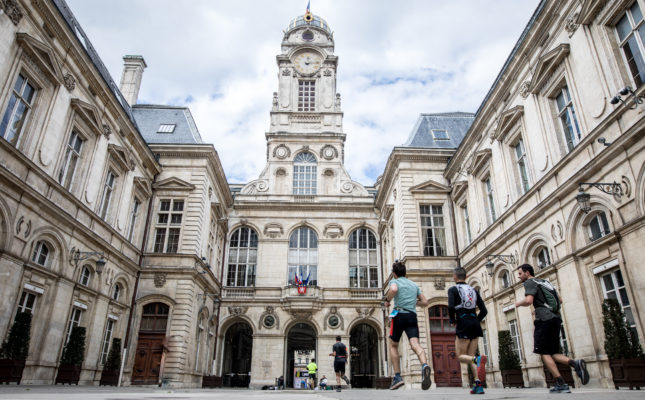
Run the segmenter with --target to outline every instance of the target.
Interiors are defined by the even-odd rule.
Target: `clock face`
[[[317,72],[321,65],[322,59],[320,55],[316,53],[312,52],[304,52],[297,55],[293,60],[295,69],[301,74],[310,75]]]

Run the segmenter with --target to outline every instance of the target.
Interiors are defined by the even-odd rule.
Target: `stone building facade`
[[[334,375],[328,354],[338,334],[351,350],[349,374],[355,387],[372,387],[377,377],[390,375],[386,315],[381,299],[391,277],[389,265],[400,258],[432,304],[418,311],[421,341],[431,357],[436,386],[460,386],[468,381],[454,358],[454,335],[447,324],[447,295],[455,265],[463,265],[489,308],[480,349],[490,355],[488,385],[501,385],[496,332],[510,328],[528,386],[543,386],[542,364],[532,352],[532,317],[529,309],[514,310],[513,303],[524,295],[513,268],[527,261],[558,287],[563,297],[563,344],[571,356],[587,360],[594,386],[613,386],[606,356],[600,309],[603,298],[618,297],[632,326],[643,339],[643,312],[637,300],[645,294],[645,278],[636,264],[645,251],[645,159],[642,108],[645,44],[637,33],[644,1],[541,1],[477,113],[422,113],[405,144],[393,148],[384,171],[372,187],[353,181],[344,168],[343,112],[336,84],[338,60],[328,22],[308,13],[288,24],[277,59],[278,82],[266,134],[267,164],[258,178],[246,184],[229,184],[214,146],[204,142],[188,108],[136,103],[146,64],[142,56],[126,56],[121,85],[115,84],[64,0],[2,0],[0,19],[0,295],[0,335],[5,338],[17,311],[33,312],[32,338],[23,384],[52,384],[71,325],[88,328],[81,384],[97,384],[112,337],[124,339],[122,385],[155,384],[164,379],[176,387],[199,387],[205,375],[221,376],[225,386],[264,386],[283,375],[289,387],[301,384],[296,370],[309,357],[317,357],[321,374]],[[419,386],[421,367],[403,339],[401,363],[408,389]],[[592,197],[587,211],[576,200],[581,182],[617,182],[621,194],[609,195],[588,184],[581,188]],[[101,271],[96,265],[99,257],[108,262]]]

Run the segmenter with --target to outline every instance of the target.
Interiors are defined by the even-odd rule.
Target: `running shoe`
[[[564,384],[560,384],[556,383],[550,390],[550,393],[571,393],[571,391],[569,387],[566,383]]]
[[[487,356],[485,355],[480,355],[482,356],[477,356],[476,359],[477,372],[479,380],[483,383],[486,379],[486,370]]]
[[[390,390],[394,390],[404,385],[404,382],[401,376],[395,376],[392,381],[391,385],[390,386]]]
[[[431,369],[429,365],[427,364],[423,364],[422,369],[422,388],[423,390],[427,390],[430,388],[431,384]]]
[[[574,363],[574,368],[583,385],[586,385],[589,381],[589,375],[586,366],[586,362],[583,360],[575,360]]]
[[[347,385],[351,384],[350,383],[350,382],[346,375],[343,375],[341,378],[344,380]]]
[[[338,385],[336,390],[337,392],[341,392],[341,387],[342,386]]]
[[[484,389],[481,383],[479,384],[475,384],[472,389],[471,388],[470,394],[485,394]]]

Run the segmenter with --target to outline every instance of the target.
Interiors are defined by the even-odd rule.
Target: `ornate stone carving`
[[[4,9],[4,11],[10,19],[14,24],[14,25],[18,25],[23,16],[23,13],[18,4],[17,0],[4,0],[0,2],[0,6]]]
[[[42,70],[37,64],[29,55],[25,54],[24,53],[23,58],[25,62],[31,70],[44,80],[44,81],[49,82],[49,79]]]
[[[392,194],[394,199],[398,198],[397,197],[397,189],[394,189]]]
[[[284,144],[279,144],[281,145],[276,146],[273,151],[273,157],[279,159],[285,159],[291,156],[291,152],[289,148],[289,147]]]
[[[332,72],[331,69],[325,69],[323,74],[325,77],[329,77],[332,76]]]
[[[272,106],[274,111],[278,109],[278,104],[279,106],[278,99],[278,94],[277,92],[273,92]]]
[[[16,235],[19,235],[22,231],[22,227],[24,223],[25,227],[23,237],[26,239],[29,235],[31,231],[32,225],[31,220],[30,220],[25,223],[25,221],[24,216],[21,216],[18,220],[16,224]]]
[[[329,177],[333,177],[335,174],[334,170],[332,168],[328,168],[323,171],[323,175]]]
[[[284,68],[282,72],[282,76],[291,76],[291,70],[288,68]]]
[[[325,329],[344,329],[344,320],[342,316],[338,312],[335,306],[330,308],[329,312],[325,316]]]
[[[519,93],[522,98],[527,98],[530,92],[530,81],[523,81],[519,88]]]
[[[308,145],[303,145],[301,148],[302,151],[307,151],[307,153],[310,149],[310,146]]]
[[[339,93],[336,94],[335,103],[335,107],[337,111],[340,110],[341,104],[341,94]]]
[[[330,145],[326,145],[321,148],[320,152],[320,156],[325,159],[327,160],[331,160],[338,157],[338,152],[336,148],[334,146]]]
[[[334,239],[338,238],[342,236],[344,232],[342,226],[336,223],[330,223],[325,226],[323,233],[323,235],[329,238]]]
[[[103,124],[102,127],[104,136],[107,138],[111,135],[112,131],[111,127],[107,124]]]
[[[248,308],[249,307],[233,306],[229,306],[228,309],[228,313],[233,316],[237,316],[245,314]]]
[[[74,90],[76,85],[76,81],[73,75],[69,73],[68,73],[64,75],[64,85],[69,92],[70,90],[70,92]]]
[[[154,274],[154,281],[155,287],[160,288],[164,287],[166,282],[166,278],[167,274],[165,273],[159,273],[159,272]]]
[[[279,177],[282,177],[287,175],[287,172],[285,168],[279,168],[275,170],[275,175]]]
[[[341,192],[346,193],[351,193],[354,191],[355,187],[354,183],[350,181],[344,181],[341,185]]]
[[[578,27],[580,25],[576,23],[579,13],[574,13],[574,14],[568,17],[566,22],[565,25],[565,29],[568,33],[570,38],[573,34],[574,34]]]
[[[267,329],[279,328],[279,318],[275,311],[274,307],[270,306],[265,307],[265,311],[260,317],[259,321],[259,325]]]
[[[436,277],[434,281],[434,286],[436,290],[445,290],[445,278],[441,277]]]
[[[282,236],[284,231],[282,225],[278,223],[270,223],[266,224],[263,231],[265,235],[271,238],[276,238]]]
[[[294,319],[299,320],[311,320],[312,318],[312,312],[307,311],[303,311],[291,310],[290,313]]]
[[[373,308],[356,308],[359,318],[369,318],[373,313],[375,309]]]

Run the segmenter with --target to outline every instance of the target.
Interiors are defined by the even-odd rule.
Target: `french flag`
[[[306,10],[306,14],[310,13],[310,0],[309,0],[307,6]]]

